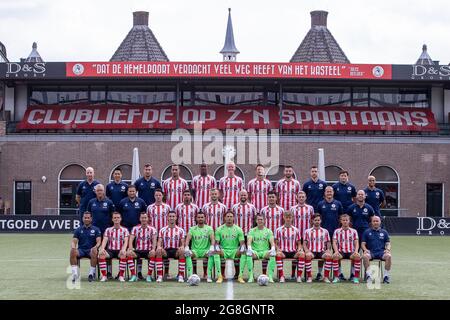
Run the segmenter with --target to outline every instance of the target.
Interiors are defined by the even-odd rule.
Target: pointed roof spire
[[[31,52],[25,61],[28,62],[44,62],[37,50],[37,43],[35,42],[33,42],[32,46],[32,50]]]
[[[327,27],[327,20],[328,12],[320,10],[310,11],[311,19],[311,27],[307,34],[294,54],[289,62],[317,62],[340,63],[350,63],[347,57]]]
[[[423,43],[422,52],[419,58],[416,63],[416,65],[433,65],[434,63],[427,51],[427,45]]]
[[[236,59],[236,55],[240,53],[236,47],[234,40],[233,25],[232,26],[231,12],[231,8],[228,8],[229,13],[228,15],[228,19],[226,33],[225,41],[223,49],[219,52],[224,55],[222,56],[224,57],[224,61],[235,61]]]
[[[109,61],[169,61],[168,57],[159,43],[149,26],[149,12],[143,11],[133,12],[133,26],[112,57]]]

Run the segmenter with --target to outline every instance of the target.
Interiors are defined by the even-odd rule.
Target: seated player
[[[89,212],[84,212],[83,217],[83,225],[79,227],[75,230],[71,244],[70,261],[72,269],[72,282],[75,282],[79,278],[78,265],[78,259],[85,258],[90,258],[90,269],[88,277],[89,282],[93,281],[95,277],[95,272],[97,263],[98,249],[101,244],[101,234],[100,229],[92,225],[92,214]]]
[[[361,258],[359,254],[359,242],[358,233],[356,229],[350,228],[350,218],[348,214],[344,214],[340,216],[341,228],[336,229],[333,235],[333,248],[334,252],[333,257],[333,268],[334,278],[333,283],[336,283],[340,281],[339,274],[339,261],[342,259],[350,259],[353,267],[354,267],[354,272],[353,283],[359,283],[359,279],[361,262]]]
[[[332,260],[331,243],[329,234],[327,229],[321,227],[321,214],[315,214],[313,218],[313,227],[306,230],[304,236],[304,241],[303,245],[305,253],[305,261],[307,276],[307,282],[310,283],[312,282],[312,259],[325,259],[325,268],[324,277],[323,281],[329,283],[331,282],[329,278],[331,268]]]
[[[272,231],[269,228],[265,227],[265,220],[263,214],[256,214],[256,220],[257,226],[249,231],[247,242],[247,265],[249,273],[248,283],[254,282],[253,269],[253,259],[260,259],[269,260],[268,269],[268,274],[269,282],[273,282],[273,275],[275,268],[275,261],[276,251],[274,239]],[[243,283],[242,277],[239,277],[239,282]]]
[[[229,210],[228,211],[225,216],[225,223],[216,230],[215,237],[216,242],[215,249],[216,253],[215,264],[216,269],[219,274],[216,283],[222,283],[224,270],[221,270],[220,265],[220,258],[224,260],[229,259],[240,259],[239,268],[239,282],[245,282],[242,277],[246,263],[247,257],[245,253],[246,251],[245,240],[243,231],[239,226],[234,224],[234,216],[233,211]]]
[[[157,243],[157,233],[155,228],[149,225],[149,220],[148,215],[144,210],[140,214],[140,224],[134,227],[133,228],[130,235],[128,250],[127,252],[128,264],[131,274],[130,282],[136,282],[138,278],[136,274],[134,259],[148,259],[148,274],[146,279],[147,283],[152,281],[152,277],[155,259],[155,251]]]
[[[381,228],[381,217],[374,215],[371,220],[371,227],[363,233],[361,246],[363,250],[363,259],[364,265],[366,272],[365,279],[369,282],[374,280],[367,274],[367,270],[370,264],[370,260],[375,259],[380,259],[385,261],[385,265],[383,279],[383,283],[390,284],[390,272],[392,263],[391,260],[391,244],[388,232]]]
[[[282,284],[285,280],[283,265],[283,259],[298,259],[297,278],[297,282],[302,282],[302,275],[305,264],[305,254],[302,247],[301,242],[301,238],[300,233],[298,229],[292,225],[293,219],[293,215],[291,211],[286,211],[284,214],[284,225],[278,228],[276,232],[275,237],[277,247],[277,251],[276,262],[279,276],[279,280]],[[295,265],[294,261],[292,264]]]
[[[185,238],[185,234],[184,230],[176,225],[176,221],[177,217],[175,211],[170,211],[168,217],[168,225],[164,227],[159,231],[157,248],[156,251],[156,263],[158,276],[156,282],[162,282],[163,278],[162,259],[178,259],[178,282],[184,282],[185,264],[184,248]]]
[[[127,248],[129,237],[129,232],[126,228],[121,226],[121,214],[118,212],[113,212],[112,217],[113,227],[107,228],[104,235],[101,247],[99,251],[99,263],[100,269],[102,276],[100,280],[102,282],[107,281],[107,277],[106,262],[107,259],[119,259],[119,282],[125,282],[124,275],[126,267],[127,261],[126,256]]]
[[[215,241],[213,228],[205,224],[205,214],[201,211],[197,213],[196,218],[197,225],[191,227],[186,237],[186,242],[185,251],[187,270],[187,278],[192,274],[193,268],[192,259],[207,258],[207,282],[212,283],[212,270],[214,266],[214,249]],[[191,244],[191,249],[189,248],[189,244]]]

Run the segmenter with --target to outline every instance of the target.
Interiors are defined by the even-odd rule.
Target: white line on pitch
[[[226,299],[227,300],[234,300],[234,293],[233,280],[229,281],[227,281]]]

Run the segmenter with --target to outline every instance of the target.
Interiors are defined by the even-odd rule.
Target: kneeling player
[[[127,254],[129,268],[131,272],[131,277],[130,282],[135,282],[137,279],[134,260],[137,259],[148,259],[148,273],[146,281],[151,283],[155,260],[155,251],[157,243],[157,233],[155,228],[149,225],[149,221],[148,214],[144,211],[140,213],[140,224],[132,228],[132,230],[129,241],[129,246]],[[134,248],[134,244],[136,244],[136,248]]]
[[[263,214],[257,214],[256,219],[257,227],[253,228],[249,231],[247,242],[247,265],[249,273],[249,277],[248,282],[254,282],[253,271],[253,259],[260,259],[269,260],[268,268],[268,272],[269,282],[273,282],[273,273],[275,269],[275,260],[276,252],[274,239],[272,231],[265,226],[265,220]],[[243,277],[240,277],[239,283],[240,281]]]
[[[196,214],[196,219],[197,225],[191,227],[186,237],[186,244],[185,251],[187,270],[187,277],[191,276],[193,269],[192,258],[208,258],[207,269],[207,282],[212,282],[212,270],[214,266],[214,252],[215,254],[214,246],[215,242],[214,237],[214,232],[211,226],[205,225],[205,214],[201,211]],[[191,242],[191,249],[189,249],[189,245]]]
[[[302,273],[304,268],[305,262],[305,254],[302,247],[301,242],[301,237],[300,233],[298,229],[292,225],[293,215],[291,211],[286,211],[284,214],[284,225],[280,227],[276,230],[275,238],[277,247],[277,251],[276,262],[279,276],[279,280],[281,283],[285,282],[285,279],[283,267],[283,259],[298,259],[297,278],[297,282],[302,282]],[[293,267],[295,264],[293,261]]]
[[[333,283],[336,283],[340,281],[339,276],[339,260],[344,259],[350,259],[354,268],[354,272],[353,283],[359,283],[359,279],[361,262],[361,258],[359,254],[359,243],[358,232],[354,229],[350,227],[350,218],[348,214],[344,214],[340,216],[340,221],[342,226],[334,231],[333,238],[333,247],[334,251],[333,258],[333,268],[334,278]]]
[[[91,265],[88,278],[89,282],[93,281],[95,277],[95,273],[98,255],[98,248],[100,247],[101,239],[101,233],[100,229],[92,225],[92,214],[89,212],[84,212],[83,217],[83,225],[77,228],[74,233],[71,245],[70,260],[72,271],[72,282],[75,282],[79,278],[78,265],[78,259],[85,258],[90,258]]]
[[[312,282],[312,259],[325,259],[325,268],[324,277],[323,281],[329,283],[331,282],[329,278],[332,262],[331,242],[329,234],[327,230],[321,227],[321,214],[315,214],[313,218],[313,227],[306,230],[304,236],[304,243],[303,243],[305,254],[306,261],[305,261],[307,276],[307,282],[310,283]]]
[[[238,281],[244,284],[243,274],[246,263],[247,257],[245,253],[246,250],[244,234],[242,228],[234,224],[234,213],[229,209],[225,216],[225,223],[216,230],[215,237],[216,242],[215,249],[216,253],[215,262],[215,267],[218,273],[219,273],[217,283],[223,283],[222,271],[220,267],[220,258],[225,260],[228,259],[236,260],[234,259],[240,259],[239,270],[239,276]]]
[[[113,223],[114,223],[113,227],[107,228],[104,235],[101,247],[99,251],[99,263],[100,269],[102,276],[100,280],[102,282],[108,281],[107,280],[106,259],[119,259],[119,281],[124,282],[124,274],[126,267],[127,261],[126,256],[127,248],[129,237],[129,232],[126,228],[121,226],[121,214],[118,212],[113,212],[112,217]]]
[[[163,258],[168,259],[178,259],[178,282],[184,282],[185,264],[184,250],[185,236],[184,230],[176,225],[176,221],[177,217],[175,211],[170,211],[168,217],[168,225],[162,228],[159,232],[158,239],[158,243],[156,251],[156,263],[158,276],[156,282],[163,282],[163,271],[162,264]]]

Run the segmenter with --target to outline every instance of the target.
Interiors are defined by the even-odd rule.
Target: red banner
[[[421,108],[387,107],[349,107],[329,106],[323,107],[311,106],[305,107],[289,106],[285,106],[282,111],[283,129],[290,129],[309,130],[370,131],[436,131],[438,130],[434,116],[430,109]]]
[[[18,128],[27,130],[32,129],[38,129],[80,130],[84,129],[97,130],[126,129],[171,129],[182,128],[193,129],[195,123],[200,123],[203,129],[215,128],[220,129],[247,129],[251,128],[260,129],[279,129],[280,119],[279,107],[269,106],[212,106],[180,107],[177,127],[177,119],[176,108],[172,106],[115,105],[91,106],[87,105],[77,106],[71,106],[33,106],[28,108]],[[374,108],[337,106],[317,107],[284,106],[281,115],[284,129],[308,130],[383,131],[434,131],[438,130],[433,114],[430,109],[373,107]]]
[[[141,78],[145,77],[156,78],[186,77],[195,78],[271,78],[326,79],[377,79],[388,80],[392,79],[392,65],[378,64],[343,64],[321,63],[275,63],[235,62],[231,63],[221,62],[66,62],[66,76],[82,78],[87,77],[114,77]]]

